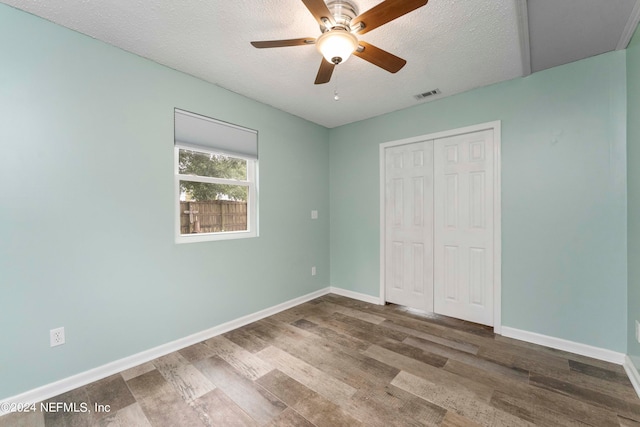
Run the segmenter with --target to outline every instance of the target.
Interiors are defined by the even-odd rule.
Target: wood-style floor
[[[494,335],[490,328],[440,316],[425,314],[395,305],[377,306],[334,295],[327,295],[265,319],[51,399],[52,403],[64,402],[77,404],[78,412],[39,412],[28,414],[11,414],[0,418],[0,426],[319,426],[510,426],[533,425],[556,426],[640,426],[640,401],[621,366]],[[95,413],[95,403],[110,406],[110,412]],[[91,412],[82,412],[83,401]]]

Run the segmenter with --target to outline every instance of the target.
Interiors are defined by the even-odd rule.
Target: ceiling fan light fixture
[[[358,47],[358,41],[355,35],[344,29],[335,28],[324,33],[317,39],[316,44],[317,49],[327,61],[336,65],[346,61],[349,57]]]

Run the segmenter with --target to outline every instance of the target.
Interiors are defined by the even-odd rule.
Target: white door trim
[[[492,129],[494,137],[494,192],[494,295],[494,332],[500,335],[502,330],[501,319],[501,120],[495,121],[414,137],[382,143],[379,146],[379,162],[380,180],[379,184],[380,198],[380,303],[385,304],[385,171],[385,148],[408,144],[428,140],[432,140],[485,130]]]

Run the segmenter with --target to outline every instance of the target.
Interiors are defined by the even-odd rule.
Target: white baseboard
[[[625,356],[625,362],[623,366],[634,388],[634,389],[640,398],[640,374],[636,368],[634,364],[629,357],[630,356]]]
[[[147,362],[197,343],[246,325],[329,293],[329,287],[305,295],[236,319],[197,333],[124,358],[114,361],[93,369],[83,372],[0,401],[0,417],[8,412],[2,409],[14,404],[37,403],[61,394]]]
[[[384,304],[379,297],[376,297],[336,287],[331,286],[329,289],[329,292],[342,296],[354,299],[373,304],[380,305],[384,305]]]
[[[512,338],[561,350],[621,365],[625,364],[626,354],[610,350],[592,346],[563,339],[508,327],[502,325],[502,335],[506,337]]]

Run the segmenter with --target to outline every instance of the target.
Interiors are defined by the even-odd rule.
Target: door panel
[[[444,177],[445,182],[444,195],[443,199],[437,201],[440,203],[444,203],[445,214],[444,215],[445,221],[444,226],[450,230],[455,230],[458,226],[458,204],[459,200],[458,195],[458,174],[451,174]]]
[[[433,143],[420,142],[411,144],[387,148],[385,152],[385,210],[385,295],[386,301],[429,311],[433,311],[433,179],[432,175],[433,153]]]
[[[444,246],[443,285],[445,289],[445,298],[450,301],[459,301],[459,280],[458,276],[459,270],[459,251],[457,246]]]
[[[493,325],[493,172],[493,130],[478,132],[434,140],[434,195],[435,199],[434,224],[434,312],[487,325]]]

